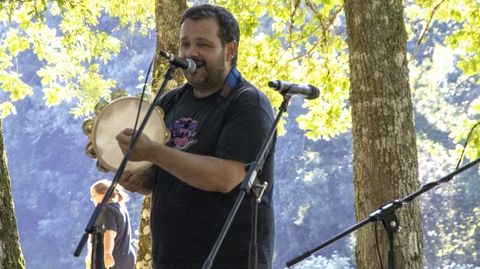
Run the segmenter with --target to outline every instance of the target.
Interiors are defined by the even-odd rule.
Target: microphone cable
[[[155,56],[151,61],[146,74],[145,79],[143,86],[143,88],[141,93],[140,100],[136,117],[133,129],[133,132],[132,139],[135,135],[141,111],[141,109],[144,99],[147,86],[148,79],[151,72],[152,67],[154,62]],[[130,142],[128,151],[129,150],[130,151],[133,145],[132,144],[133,138]]]

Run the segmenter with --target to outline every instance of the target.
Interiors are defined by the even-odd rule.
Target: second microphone
[[[314,86],[310,85],[306,85],[296,84],[288,82],[277,80],[273,81],[269,81],[268,86],[280,92],[281,94],[286,95],[300,95],[307,99],[315,99],[319,97],[319,95],[320,91]]]

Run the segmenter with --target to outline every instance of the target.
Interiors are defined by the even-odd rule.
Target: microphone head
[[[167,59],[171,58],[171,54],[168,52],[161,50],[160,49],[159,55],[160,55],[165,58]]]
[[[318,88],[312,85],[308,85],[311,89],[311,93],[305,98],[310,100],[318,98],[320,94],[320,92]]]
[[[274,89],[279,89],[280,85],[280,82],[277,80],[273,81],[268,82],[268,86]]]
[[[188,64],[187,68],[183,69],[182,69],[185,75],[186,74],[191,74],[195,72],[196,68],[196,64],[194,60],[187,58],[188,59],[184,59],[186,60]]]
[[[288,82],[284,81],[277,80],[268,82],[268,86],[278,91],[283,95],[287,95],[291,96],[296,95],[300,95],[309,100],[315,99],[319,97],[320,93],[319,89],[312,85],[301,85]]]

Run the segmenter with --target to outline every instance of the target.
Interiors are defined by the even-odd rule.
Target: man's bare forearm
[[[152,166],[148,168],[143,172],[142,173],[143,180],[141,188],[137,191],[136,192],[143,195],[151,195],[152,191],[153,191],[155,176],[155,172],[156,170],[154,166],[152,164]]]

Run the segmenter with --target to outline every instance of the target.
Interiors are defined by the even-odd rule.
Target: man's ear
[[[238,42],[235,40],[226,44],[227,48],[226,49],[227,56],[226,54],[227,59],[230,63],[237,54],[238,50]]]

